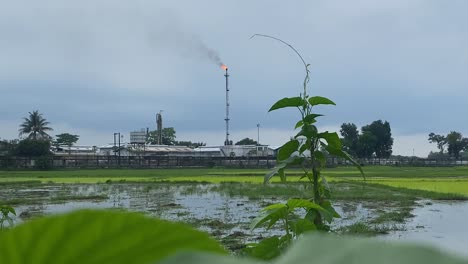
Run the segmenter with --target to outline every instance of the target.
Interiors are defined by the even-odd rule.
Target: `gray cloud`
[[[360,126],[377,119],[389,120],[394,130],[403,135],[421,134],[437,131],[457,130],[468,134],[468,124],[460,116],[468,98],[466,69],[468,65],[468,37],[465,33],[468,21],[463,12],[468,6],[464,1],[439,2],[434,0],[394,1],[363,0],[350,2],[321,0],[288,2],[280,1],[188,1],[184,3],[171,1],[132,1],[88,0],[76,2],[53,0],[39,1],[18,0],[3,3],[0,12],[0,89],[2,100],[0,107],[0,129],[11,136],[12,124],[33,109],[40,109],[51,122],[66,127],[77,127],[85,130],[89,141],[93,141],[91,130],[97,134],[117,130],[131,130],[153,125],[154,113],[164,108],[165,121],[186,136],[193,131],[222,131],[224,124],[224,74],[211,61],[219,62],[219,51],[231,70],[232,130],[247,131],[260,122],[265,129],[288,131],[296,117],[294,110],[266,114],[270,105],[279,98],[300,93],[303,72],[297,58],[281,44],[264,39],[248,40],[253,33],[273,34],[294,44],[312,66],[311,93],[329,96],[338,103],[337,107],[322,109],[327,116],[322,120],[322,125],[338,127],[341,122],[355,122]]]

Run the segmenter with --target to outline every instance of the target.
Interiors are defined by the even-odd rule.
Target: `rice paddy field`
[[[234,253],[247,243],[256,241],[281,230],[274,227],[270,230],[250,230],[249,225],[263,207],[292,198],[311,198],[311,191],[306,181],[299,179],[303,172],[293,169],[287,171],[287,183],[280,183],[279,177],[273,177],[272,184],[264,185],[263,179],[268,169],[190,169],[181,168],[177,169],[119,169],[30,171],[0,171],[0,204],[12,205],[16,210],[15,224],[19,224],[31,218],[86,208],[105,209],[121,209],[140,212],[154,217],[187,223],[210,234],[221,242]],[[335,221],[332,227],[333,232],[365,236],[375,236],[387,239],[410,239],[439,244],[443,247],[465,253],[463,246],[468,242],[468,234],[462,227],[468,214],[468,167],[447,167],[439,168],[364,166],[365,180],[354,167],[327,168],[321,173],[326,177],[332,191],[332,200],[341,217]]]
[[[178,169],[130,170],[126,169],[116,170],[71,170],[49,171],[0,171],[0,184],[20,182],[61,183],[84,183],[127,182],[158,182],[162,181],[177,182],[194,182],[217,183],[229,182],[252,183],[262,183],[267,170],[257,169],[229,169],[216,168],[212,169]],[[349,167],[330,168],[323,171],[323,175],[327,177],[327,181],[353,181],[390,186],[394,187],[464,195],[468,195],[468,167],[400,167],[372,166],[364,168],[365,174],[365,180],[355,168]],[[298,182],[301,174],[300,170],[288,170],[287,175],[287,182]],[[272,183],[279,182],[279,178],[273,178]]]

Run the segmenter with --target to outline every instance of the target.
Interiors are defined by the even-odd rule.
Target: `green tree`
[[[354,156],[357,155],[357,149],[359,138],[359,132],[356,125],[353,123],[343,123],[341,126],[340,132],[343,138],[342,137],[342,142],[344,150],[350,154]]]
[[[37,140],[26,138],[28,139],[20,140],[18,144],[15,151],[15,155],[20,156],[35,156],[33,157],[42,156],[46,156],[51,154],[50,149],[51,146],[50,141],[46,140]]]
[[[386,121],[382,123],[382,120],[378,120],[373,122],[369,125],[362,127],[362,133],[369,132],[375,137],[375,142],[374,151],[377,158],[388,158],[392,155],[393,137],[392,139],[390,124]]]
[[[237,145],[257,145],[257,141],[254,140],[249,138],[245,138],[241,140],[234,144]]]
[[[62,146],[64,146],[63,145],[68,147],[69,153],[70,155],[70,149],[79,139],[79,135],[75,135],[67,133],[61,133],[63,134],[56,135],[56,139],[54,143],[57,147]]]
[[[461,133],[455,131],[451,131],[447,136],[446,138],[448,146],[448,153],[458,159],[460,156],[460,152],[465,149],[466,149],[468,143],[468,139],[464,138],[463,138]]]
[[[16,153],[14,153],[17,147],[19,141],[17,140],[0,140],[0,155],[6,155],[4,156],[13,155]]]
[[[377,140],[376,136],[371,132],[369,131],[363,131],[363,133],[359,135],[358,142],[356,148],[356,153],[359,158],[372,158],[372,157],[375,152]]]
[[[164,145],[175,145],[176,141],[176,132],[174,128],[172,127],[162,128],[162,142],[160,142]],[[154,131],[150,131],[147,138],[147,143],[152,144],[158,144],[158,132],[159,131],[155,130]]]
[[[436,143],[437,145],[437,147],[440,151],[440,153],[444,153],[445,146],[447,145],[447,139],[445,136],[436,134],[434,133],[430,133],[428,137],[429,142],[432,143]]]
[[[52,131],[53,129],[47,125],[51,124],[42,116],[42,114],[37,110],[29,113],[29,117],[24,118],[24,122],[20,125],[19,134],[21,136],[27,134],[29,139],[38,140],[40,139],[45,140],[50,140],[51,137],[47,134],[47,131]]]

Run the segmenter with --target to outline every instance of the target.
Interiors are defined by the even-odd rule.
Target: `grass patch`
[[[237,224],[231,223],[226,223],[219,220],[215,220],[208,218],[204,218],[202,219],[192,219],[187,222],[189,224],[195,227],[206,226],[214,230],[225,230],[230,229],[236,226],[237,226]]]
[[[0,200],[0,205],[16,206],[21,205],[28,204],[30,205],[35,204],[39,204],[43,201],[35,200],[33,200],[25,198],[16,198],[14,199]]]
[[[110,198],[106,195],[88,195],[84,196],[76,195],[72,195],[70,196],[61,196],[51,197],[50,201],[56,202],[75,201],[98,200],[104,200]]]
[[[466,195],[454,193],[441,193],[432,191],[413,189],[389,186],[384,184],[371,183],[360,181],[362,182],[350,181],[338,181],[329,183],[332,189],[332,197],[336,200],[347,200],[368,201],[377,200],[386,201],[384,200],[393,201],[404,201],[422,199],[445,200],[468,200],[468,196]]]
[[[371,224],[364,222],[358,222],[351,225],[342,227],[337,230],[336,231],[341,234],[363,236],[373,236],[387,234],[392,231],[398,230],[402,230],[396,226],[382,225]]]
[[[391,222],[396,223],[405,223],[408,218],[415,217],[413,216],[415,215],[411,214],[412,208],[407,207],[403,207],[398,209],[398,211],[386,212],[381,213],[378,217],[369,222],[372,224],[379,224]]]

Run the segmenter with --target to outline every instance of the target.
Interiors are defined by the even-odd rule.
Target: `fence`
[[[255,168],[272,168],[276,163],[275,157],[214,157],[170,156],[99,156],[55,156],[35,158],[33,157],[0,157],[0,168],[7,169],[27,169],[34,168],[65,169],[70,168],[74,169],[85,168],[155,168],[208,167],[216,167]]]
[[[276,157],[211,157],[189,156],[108,156],[97,155],[69,156],[60,156],[56,155],[45,157],[10,157],[0,156],[0,169],[30,169],[37,168],[60,169],[101,168],[155,168],[208,167],[253,168],[270,168],[276,165]],[[453,166],[468,165],[468,160],[457,160],[453,159],[447,160],[422,159],[418,158],[393,158],[389,159],[362,159],[357,161],[363,165],[417,166],[430,167]],[[330,167],[351,165],[350,163],[342,159],[330,157],[327,161],[327,166]]]

